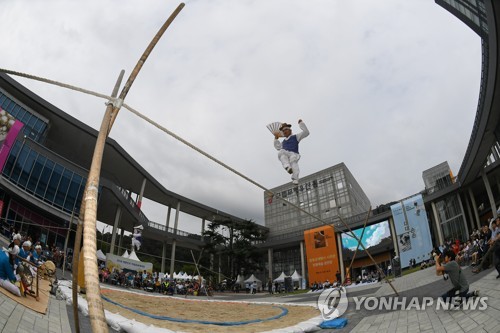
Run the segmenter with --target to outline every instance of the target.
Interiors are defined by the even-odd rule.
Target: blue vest
[[[282,144],[282,148],[288,151],[291,151],[296,153],[299,154],[298,147],[299,149],[299,143],[297,139],[296,135],[293,135],[288,138],[288,139],[283,141]]]
[[[18,255],[24,259],[28,259],[27,258],[29,254],[29,251],[25,251],[22,247],[22,249],[20,249],[20,251]]]

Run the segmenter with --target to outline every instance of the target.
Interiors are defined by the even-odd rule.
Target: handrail
[[[177,229],[176,229],[169,227],[167,228],[165,225],[150,221],[148,221],[148,227],[167,232],[176,235],[192,238],[196,239],[201,240],[202,236]]]
[[[184,231],[168,227],[168,228],[164,225],[149,220],[126,190],[117,185],[115,186],[118,190],[133,209],[138,213],[139,219],[141,225],[146,225],[151,228],[162,231],[181,236],[193,238],[201,240],[201,235],[194,234]]]

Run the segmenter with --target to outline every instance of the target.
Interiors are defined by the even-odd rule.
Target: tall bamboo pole
[[[100,289],[98,275],[96,248],[96,231],[97,199],[101,165],[106,139],[110,131],[124,100],[144,63],[159,40],[168,27],[182,9],[185,3],[181,3],[162,26],[148,46],[139,60],[126,83],[118,99],[114,101],[113,105],[109,104],[102,122],[96,144],[89,174],[88,183],[84,199],[85,203],[83,237],[83,256],[85,276],[85,285],[92,331],[95,333],[108,332],[108,327],[105,318],[103,306],[100,294]]]
[[[350,276],[350,271],[355,259],[358,252],[359,247],[365,232],[367,222],[369,218],[369,213],[368,213],[364,223],[362,232],[360,237],[354,254],[349,266],[344,275],[343,281],[345,281],[348,275]],[[339,283],[342,283],[342,281],[339,281]]]
[[[72,272],[73,276],[72,285],[73,311],[75,325],[75,329],[76,333],[80,332],[79,320],[78,305],[78,287],[79,265],[81,243],[83,231],[84,222],[85,204],[86,200],[82,200],[75,238],[75,243],[74,247]],[[119,75],[114,87],[111,97],[116,98],[120,86],[124,75],[124,70],[122,70]],[[90,182],[90,177],[88,177],[85,188],[84,193],[84,198],[88,197],[87,196],[87,192]],[[107,108],[111,112],[113,105],[109,103]]]
[[[348,225],[342,218],[339,214],[339,216],[340,220],[348,230],[353,238],[355,238],[358,242],[358,246],[361,246],[365,252],[369,257],[382,277],[383,278],[385,278],[387,282],[393,290],[395,292],[396,296],[400,296],[398,292],[393,285],[390,280],[376,262],[370,253],[365,247],[361,241],[361,239],[356,236]],[[368,213],[368,215],[369,215],[371,211],[371,206]]]

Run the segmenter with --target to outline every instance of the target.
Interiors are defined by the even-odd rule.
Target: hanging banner
[[[17,120],[11,115],[0,107],[0,170],[2,170],[4,166],[12,146],[19,133],[24,125],[23,123]]]
[[[384,221],[368,226],[365,228],[360,228],[352,230],[352,231],[359,240],[361,237],[361,242],[366,250],[372,255],[390,251],[393,252],[394,246],[389,224],[389,221]],[[343,258],[346,262],[352,259],[357,251],[356,257],[357,259],[368,257],[366,251],[364,251],[362,246],[358,246],[358,241],[356,238],[352,237],[350,232],[345,232],[341,234],[342,244]]]
[[[143,272],[144,270],[150,273],[152,273],[153,268],[153,264],[148,262],[143,262],[108,253],[106,255],[106,267],[112,272],[115,268],[119,271],[126,270],[124,271],[139,272]]]
[[[339,269],[339,264],[337,252],[337,245],[335,233],[333,227],[329,226],[321,227],[304,231],[304,236],[308,269],[308,278],[309,286],[316,282],[318,283],[322,283],[328,280],[332,282],[336,281],[336,274]]]
[[[418,263],[429,259],[432,248],[432,242],[429,225],[426,212],[424,205],[422,195],[418,195],[391,206],[391,209],[395,227],[401,261],[401,268],[410,267],[410,259],[414,259]]]

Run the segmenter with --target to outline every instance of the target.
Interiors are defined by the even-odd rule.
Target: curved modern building
[[[1,223],[5,230],[11,225],[50,246],[55,245],[62,250],[68,238],[70,246],[74,241],[74,233],[69,233],[69,227],[76,225],[87,175],[90,167],[98,132],[64,112],[27,89],[7,75],[0,73],[0,138],[1,142],[0,159],[0,209]],[[144,226],[143,237],[163,242],[162,272],[165,272],[166,250],[170,249],[170,269],[172,273],[176,246],[199,249],[203,243],[200,235],[182,231],[177,229],[180,212],[199,218],[203,229],[206,221],[219,220],[244,221],[239,218],[194,201],[167,190],[138,163],[113,139],[108,138],[102,164],[98,202],[97,220],[112,226],[111,254],[130,249],[130,244],[121,244],[124,231],[132,232],[133,227],[140,224]],[[146,198],[165,206],[166,221],[149,221],[140,208],[142,198]],[[176,213],[171,220],[171,209]]]

